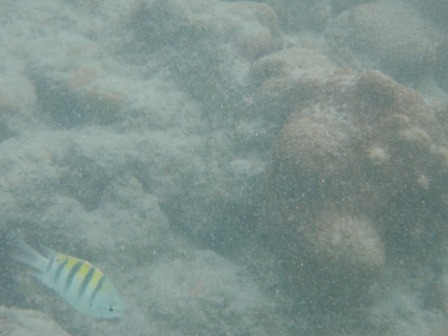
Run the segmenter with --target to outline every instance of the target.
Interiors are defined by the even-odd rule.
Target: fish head
[[[90,305],[91,314],[97,318],[112,319],[121,317],[124,313],[125,309],[123,302],[113,287],[110,286],[110,288],[105,289],[99,293],[95,299]]]

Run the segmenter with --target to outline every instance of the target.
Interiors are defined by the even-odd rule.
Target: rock
[[[13,308],[8,308],[0,305],[0,328],[2,336],[39,336],[44,335],[67,336],[71,336],[52,320],[47,316],[41,313],[31,310],[24,310]]]
[[[297,277],[297,286],[312,296],[311,300],[325,302],[327,296],[332,296],[340,303],[363,298],[369,287],[381,275],[385,267],[385,248],[399,248],[414,253],[425,239],[431,239],[441,231],[439,221],[427,219],[445,215],[448,171],[444,129],[446,122],[438,108],[428,103],[416,92],[399,84],[380,72],[370,71],[360,74],[337,74],[323,83],[309,101],[302,103],[280,131],[274,146],[273,163],[268,175],[266,210],[272,221],[262,220],[275,237],[272,242],[290,262],[289,266],[292,278]]]
[[[18,135],[35,123],[35,115],[37,108],[37,99],[34,87],[30,80],[21,74],[12,72],[14,73],[2,74],[2,78],[0,81],[0,142],[13,136]]]
[[[345,175],[350,165],[355,159],[354,146],[357,131],[349,117],[344,113],[338,113],[331,108],[327,109],[325,107],[315,106],[311,109],[304,109],[296,118],[292,118],[290,122],[282,129],[276,145],[276,159],[282,162],[282,169],[287,170],[286,175],[295,175],[303,179],[311,179],[315,181],[319,179],[329,179]]]
[[[336,73],[338,68],[332,61],[317,50],[295,46],[291,46],[260,58],[252,63],[248,76],[254,91],[254,95],[256,103],[255,107],[259,114],[261,111],[268,119],[277,121],[291,113],[310,99],[319,94],[322,84]]]
[[[448,274],[439,274],[435,278],[430,285],[428,289],[428,294],[426,298],[426,303],[429,309],[436,309],[442,311],[445,315],[448,311]]]
[[[415,81],[431,73],[435,68],[439,54],[436,41],[443,42],[442,35],[430,24],[420,17],[418,12],[409,4],[401,2],[393,2],[381,1],[360,4],[348,11],[343,13],[328,26],[327,31],[329,41],[335,45],[334,52],[340,51],[345,48],[350,49],[349,53],[355,54],[357,61],[361,60],[365,66],[375,67],[398,79]],[[350,59],[346,53],[345,62]],[[355,61],[350,65],[355,65]]]
[[[242,99],[241,95],[244,88],[244,78],[249,70],[251,62],[280,48],[283,43],[283,37],[279,27],[276,14],[269,6],[252,2],[229,2],[196,0],[187,2],[177,0],[157,1],[150,4],[144,4],[137,9],[129,21],[138,45],[142,45],[143,53],[149,56],[161,52],[166,60],[170,60],[168,65],[178,76],[178,82],[195,97],[203,101],[213,109],[225,108]]]
[[[156,314],[159,318],[159,327],[163,330],[174,333],[179,330],[192,332],[196,334],[207,335],[223,335],[223,330],[231,334],[255,334],[264,336],[271,335],[275,330],[285,332],[283,325],[270,318],[272,308],[268,298],[246,272],[222,257],[211,251],[195,250],[163,263],[156,265],[152,271],[142,270],[136,273],[137,278],[145,276],[141,281],[145,284],[139,292],[137,299],[141,301],[140,305],[150,314]],[[209,323],[212,321],[219,321],[219,323]]]
[[[305,249],[310,257],[314,259],[323,269],[324,273],[330,274],[334,281],[344,279],[346,286],[359,286],[360,283],[364,284],[366,287],[381,275],[385,267],[385,255],[384,244],[381,236],[374,222],[364,217],[356,217],[352,215],[345,216],[337,213],[337,211],[323,211],[323,214],[319,217],[310,225],[305,224],[301,234],[304,234],[299,240],[303,241]]]
[[[305,292],[303,298],[310,301],[310,305],[332,310],[336,307],[345,307],[349,302],[353,307],[368,300],[370,287],[381,277],[385,270],[385,252],[384,243],[376,223],[365,217],[341,214],[336,208],[322,210],[321,216],[317,215],[309,221],[305,221],[296,236],[297,243],[305,257],[298,258],[291,264],[295,268],[301,268],[300,275],[303,283],[299,285]]]
[[[446,32],[448,28],[448,24],[445,19],[448,14],[448,3],[443,0],[431,0],[427,1],[423,0],[417,0],[416,3],[418,7],[426,16],[430,18],[433,24],[440,26],[441,29]]]

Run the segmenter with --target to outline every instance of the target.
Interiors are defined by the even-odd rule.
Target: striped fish
[[[80,259],[62,254],[45,247],[41,247],[43,255],[17,237],[16,242],[18,252],[12,256],[14,259],[35,269],[37,272],[32,274],[47,286],[55,291],[77,310],[84,314],[98,318],[115,318],[120,317],[123,312],[123,305],[115,289],[112,284],[104,274],[97,268],[88,262]]]

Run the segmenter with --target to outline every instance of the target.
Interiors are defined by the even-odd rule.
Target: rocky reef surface
[[[443,1],[424,2],[335,0],[315,1],[270,0],[262,1],[175,0],[77,1],[44,0],[38,3],[6,1],[0,19],[0,223],[1,303],[0,320],[11,334],[26,324],[16,325],[17,319],[46,321],[54,329],[52,319],[72,335],[442,335],[448,312],[448,191],[447,44]],[[41,245],[94,262],[111,278],[126,303],[127,312],[119,321],[88,321],[47,290],[8,257],[9,233],[18,230],[35,246]]]
[[[54,335],[63,336],[71,336],[46,315],[32,310],[24,310],[8,308],[0,305],[0,327],[3,335],[8,336],[13,336],[17,335],[26,336]]]
[[[435,243],[435,236],[445,231],[447,185],[446,134],[441,118],[446,111],[425,102],[420,94],[395,82],[380,72],[368,71],[360,74],[344,74],[331,79],[321,87],[321,92],[306,105],[294,113],[281,131],[274,147],[274,157],[269,188],[272,192],[271,203],[267,211],[273,214],[280,231],[284,231],[284,239],[292,239],[289,245],[294,251],[302,251],[294,259],[297,268],[304,270],[307,263],[312,276],[320,280],[324,275],[330,292],[322,292],[322,286],[318,283],[317,292],[324,295],[321,300],[327,304],[332,293],[339,297],[344,293],[361,297],[357,290],[363,291],[385,271],[386,257],[395,258],[394,254],[385,251],[407,250],[421,243]],[[313,292],[314,301],[319,294]]]

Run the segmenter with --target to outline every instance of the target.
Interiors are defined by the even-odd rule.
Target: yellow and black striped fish
[[[18,237],[17,242],[17,253],[13,255],[14,259],[33,268],[37,271],[34,275],[44,284],[55,291],[69,303],[79,311],[84,314],[98,318],[115,318],[120,317],[123,312],[123,305],[115,289],[112,284],[104,274],[97,268],[88,262],[56,252],[46,247],[41,247],[43,254],[41,254]]]

